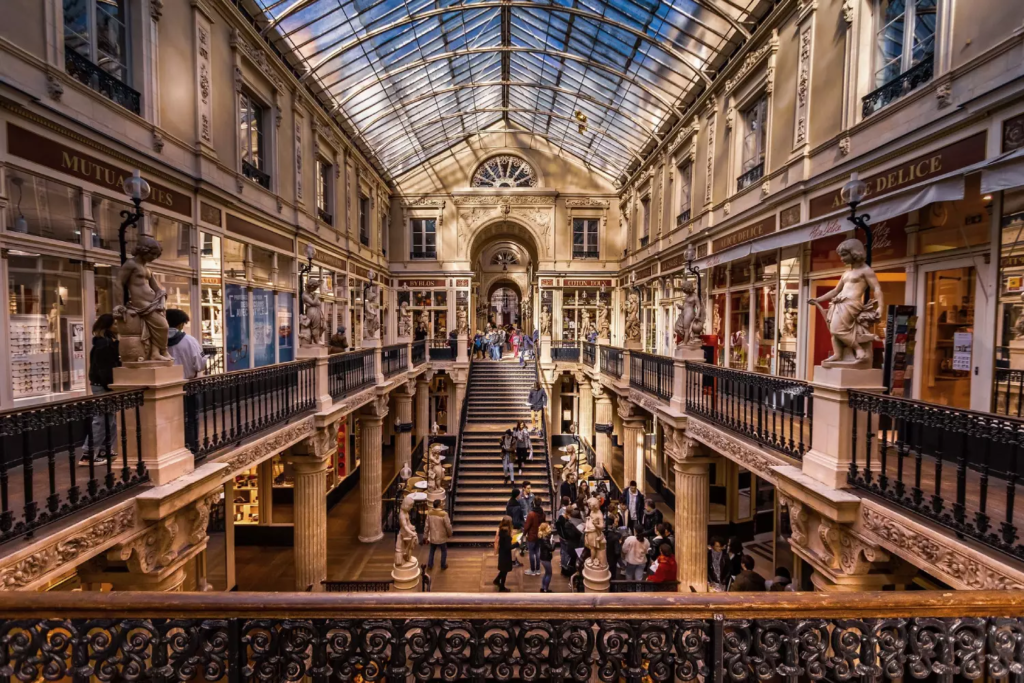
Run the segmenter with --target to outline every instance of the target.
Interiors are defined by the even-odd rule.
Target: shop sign
[[[279,234],[229,213],[226,222],[226,229],[230,232],[243,237],[260,242],[285,251],[291,252],[294,244],[293,239]]]
[[[363,278],[368,278],[369,271],[365,268],[356,264],[352,263],[349,270],[353,274]]]
[[[685,264],[685,259],[682,254],[680,254],[665,260],[661,261],[660,272],[664,273],[670,270],[680,267]]]
[[[556,285],[554,279],[540,279],[540,287],[552,287]]]
[[[612,280],[608,279],[567,279],[563,281],[563,287],[575,287],[594,288],[603,286],[608,287],[612,286]]]
[[[410,288],[433,288],[446,287],[446,279],[418,279],[416,280],[399,280],[399,285],[400,287],[404,286]]]
[[[985,160],[986,133],[982,132],[931,153],[916,158],[893,169],[864,178],[868,189],[866,199],[882,196],[929,179],[946,174]],[[832,192],[810,199],[810,218],[815,218],[842,209],[846,206],[841,197],[840,188]]]
[[[131,171],[119,168],[95,157],[81,153],[54,140],[21,128],[9,122],[7,131],[8,139],[8,149],[10,153],[38,164],[113,190],[120,194],[124,192],[123,185],[125,178],[131,176]],[[189,196],[147,179],[151,189],[150,198],[145,202],[192,219],[192,200]]]
[[[969,372],[971,368],[972,347],[973,335],[971,332],[956,332],[953,336],[953,349],[952,370]]]
[[[460,279],[456,280],[456,287],[469,287],[470,283],[471,282],[467,279]]]
[[[222,217],[222,213],[220,209],[204,202],[200,202],[200,220],[206,223],[221,226]]]
[[[713,252],[717,253],[729,248],[739,245],[758,238],[775,231],[776,227],[776,216],[772,215],[758,222],[728,234],[712,241],[712,248]]]
[[[1005,256],[1000,259],[1000,268],[1012,268],[1024,266],[1024,255],[1018,255],[1014,256]]]
[[[863,241],[863,235],[854,232],[853,227],[845,218],[838,218],[816,227],[812,232],[813,240],[811,244],[811,271],[842,267],[843,263],[835,250],[841,242],[856,235]],[[872,262],[877,262],[905,257],[907,252],[907,237],[905,229],[909,221],[907,215],[903,214],[872,225],[873,242],[872,251]]]
[[[641,280],[649,277],[654,273],[653,265],[636,271],[636,279]]]
[[[207,285],[220,286],[222,282],[221,283],[221,278],[217,277],[201,277],[201,284]]]
[[[347,270],[347,262],[343,259],[313,245],[314,251],[313,259],[341,271]],[[305,255],[306,244],[301,244],[299,253]]]

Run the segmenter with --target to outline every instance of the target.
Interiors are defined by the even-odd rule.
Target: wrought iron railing
[[[557,518],[557,512],[559,501],[558,495],[559,485],[555,479],[554,468],[551,461],[552,453],[552,443],[548,426],[548,409],[546,405],[541,411],[540,428],[540,436],[545,446],[545,452],[548,457],[544,458],[549,488],[549,502],[550,508],[548,512],[549,518],[553,523]],[[534,381],[541,382],[542,374],[540,354],[535,354],[533,359]]]
[[[672,358],[638,352],[630,351],[630,386],[655,396],[665,401],[670,401],[673,395],[674,369],[674,362]]]
[[[882,108],[930,80],[933,76],[934,60],[933,55],[928,55],[919,63],[865,96],[862,101],[862,116],[866,118]]]
[[[997,368],[995,372],[994,389],[995,413],[1000,415],[1020,417],[1024,417],[1024,370]]]
[[[396,683],[411,681],[641,681],[723,683],[827,681],[1018,681],[1024,654],[1024,600],[1018,591],[917,591],[873,593],[606,595],[447,595],[442,606],[434,596],[421,593],[342,594],[197,592],[176,594],[171,601],[162,593],[13,592],[0,599],[0,636],[5,644],[3,675],[13,681],[159,680],[164,681],[348,681],[360,679]]]
[[[622,377],[624,366],[624,357],[623,350],[615,347],[605,346],[600,346],[600,370],[601,374],[617,379]]]
[[[417,367],[427,361],[426,340],[420,340],[412,343],[411,355],[413,366]]]
[[[676,228],[680,227],[690,221],[691,215],[691,209],[687,209],[677,215],[676,222]]]
[[[551,352],[552,360],[556,362],[579,362],[580,356],[580,349],[579,342],[566,340],[557,340],[552,342]]]
[[[599,249],[580,249],[574,248],[572,252],[572,259],[599,259]]]
[[[414,250],[410,252],[410,259],[415,260],[436,260],[436,250]]]
[[[453,361],[456,357],[456,346],[457,342],[452,341],[432,339],[428,341],[429,354],[428,356],[430,361]]]
[[[685,396],[687,412],[748,438],[790,457],[801,459],[810,444],[813,397],[813,387],[804,382],[686,361]]]
[[[597,358],[597,344],[585,341],[582,344],[582,362],[587,366],[592,368],[595,367]]]
[[[762,178],[764,174],[765,166],[763,160],[762,162],[751,168],[747,171],[737,178],[737,191],[744,189],[748,187]]]
[[[454,519],[458,486],[457,486],[461,471],[462,453],[464,442],[462,436],[465,432],[468,416],[468,408],[469,402],[468,393],[469,383],[467,380],[467,388],[466,395],[464,395],[460,412],[456,446],[452,451],[454,459],[452,463],[451,474],[451,481],[447,498],[447,509],[450,519]],[[468,377],[472,376],[474,365],[474,360],[471,355],[469,362],[469,370]]]
[[[778,376],[786,378],[796,378],[796,351],[790,351],[778,350]]]
[[[1015,504],[1024,442],[1024,420],[958,409],[906,399],[850,390],[849,405],[854,412],[850,437],[853,450],[849,476],[849,483],[944,525],[961,534],[1023,559],[1024,545],[1018,542],[1019,512]]]
[[[270,176],[258,168],[254,165],[247,161],[242,160],[242,172],[244,177],[269,190],[270,188]]]
[[[65,71],[70,76],[119,105],[137,115],[141,115],[141,98],[140,93],[89,60],[68,46],[65,50]]]
[[[319,220],[329,225],[333,225],[333,215],[322,208],[318,207],[317,210],[317,216]]]
[[[646,248],[649,244],[649,235],[645,235],[640,237],[640,247],[641,249]]]
[[[302,360],[259,368],[194,379],[185,384],[185,417],[186,445],[198,459],[218,450],[238,443],[243,439],[263,431],[292,417],[315,408],[315,360]]]
[[[334,400],[351,395],[374,385],[376,380],[374,363],[375,349],[364,349],[352,352],[330,355],[328,362],[328,381],[329,393]]]
[[[143,390],[130,390],[110,393],[0,413],[0,543],[31,533],[38,528],[148,480],[149,476],[142,458],[140,409],[143,403]],[[83,478],[79,465],[88,465]],[[129,425],[134,436],[129,442]]]
[[[388,346],[381,349],[381,360],[382,372],[385,378],[389,378],[407,371],[409,367],[408,348],[407,344],[395,344],[397,345]]]
[[[674,593],[678,592],[680,583],[676,581],[654,582],[642,580],[613,580],[609,582],[609,593]]]
[[[362,246],[369,247],[369,233],[361,229],[359,236],[359,241]]]

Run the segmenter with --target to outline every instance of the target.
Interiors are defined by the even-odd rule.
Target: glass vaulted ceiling
[[[682,97],[713,77],[711,66],[747,37],[756,0],[265,0],[256,0],[268,21],[263,33],[302,60],[309,84],[322,89],[386,171],[395,177],[482,130],[527,130],[612,177],[620,176],[670,116],[678,115]],[[577,112],[586,115],[586,131],[581,133]]]

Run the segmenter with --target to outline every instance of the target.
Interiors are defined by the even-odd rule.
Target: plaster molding
[[[628,400],[621,398],[617,403],[616,410],[619,417],[624,421],[631,421],[640,419],[640,416],[638,415],[636,406]]]
[[[272,60],[262,48],[255,47],[246,40],[238,29],[232,27],[230,37],[230,46],[235,48],[251,62],[270,82],[277,91],[284,91],[284,83],[274,67]]]
[[[779,40],[777,32],[773,31],[772,37],[763,45],[759,48],[747,53],[738,69],[733,76],[726,81],[725,88],[725,94],[729,93],[741,82],[766,58],[771,54],[777,52],[779,45]]]
[[[118,555],[120,559],[126,562],[129,570],[133,573],[149,574],[158,573],[168,568],[200,546],[205,545],[208,538],[207,533],[211,507],[219,501],[222,492],[219,487],[177,512],[160,520],[148,528],[145,532],[121,546]]]
[[[314,416],[310,416],[300,421],[289,425],[258,441],[240,447],[228,453],[232,457],[215,461],[227,463],[228,467],[224,472],[225,480],[232,477],[272,456],[285,450],[296,443],[311,435],[315,430],[315,421]]]
[[[530,205],[553,206],[555,202],[554,196],[520,195],[461,195],[453,198],[453,203],[458,206],[482,205],[486,206],[509,205]]]
[[[644,408],[652,413],[656,413],[665,407],[659,400],[635,389],[630,389],[627,396],[629,401]]]
[[[788,464],[780,458],[776,459],[766,455],[758,449],[732,437],[728,436],[711,425],[690,417],[687,426],[687,434],[719,453],[743,466],[772,484],[777,484],[777,476],[772,467]]]
[[[598,199],[590,197],[584,198],[567,198],[564,205],[568,208],[608,208],[610,204],[609,200]]]

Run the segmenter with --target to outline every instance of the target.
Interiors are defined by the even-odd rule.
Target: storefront
[[[429,339],[446,340],[449,330],[449,303],[448,280],[444,278],[423,278],[419,279],[398,279],[397,301],[398,315],[402,315],[403,308],[412,315],[412,338],[416,340]]]
[[[601,333],[601,325],[606,319],[610,332],[613,319],[613,292],[616,281],[610,278],[574,279],[541,278],[540,282],[542,306],[552,312],[552,333],[555,338],[567,341],[584,341],[591,332]]]

